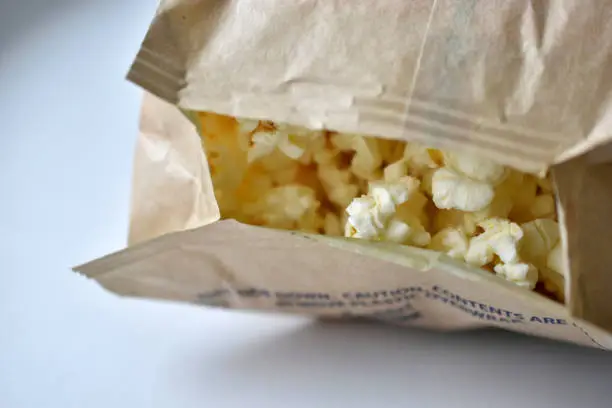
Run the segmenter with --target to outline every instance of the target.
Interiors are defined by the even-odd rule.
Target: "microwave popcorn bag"
[[[75,268],[120,295],[174,300],[212,306],[276,311],[334,318],[363,317],[395,324],[450,330],[492,326],[609,350],[612,346],[612,309],[608,299],[612,284],[609,268],[612,241],[611,84],[612,6],[594,0],[549,2],[464,0],[357,2],[349,10],[339,1],[318,2],[163,0],[128,77],[146,90],[135,158],[129,248]]]

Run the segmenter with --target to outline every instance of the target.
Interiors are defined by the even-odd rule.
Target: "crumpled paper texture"
[[[395,324],[450,330],[491,326],[607,349],[612,348],[612,309],[610,304],[612,248],[612,167],[602,146],[610,137],[612,111],[610,95],[612,24],[608,24],[611,6],[604,2],[559,0],[554,2],[468,0],[362,1],[344,9],[339,0],[286,3],[278,1],[163,0],[128,77],[163,100],[148,94],[144,98],[135,162],[129,248],[75,268],[120,295],[173,300],[222,307],[276,311],[331,317],[359,316]],[[274,230],[221,220],[197,130],[180,109],[199,110],[417,141],[435,146],[473,150],[526,171],[542,172],[552,164],[569,275],[565,306],[431,251]]]
[[[286,2],[279,0],[163,0],[128,77],[159,97],[187,109],[300,124],[312,128],[324,127],[345,132],[357,132],[419,141],[431,145],[468,149],[494,157],[501,162],[533,172],[543,172],[548,165],[577,156],[612,137],[612,103],[609,96],[612,80],[612,3],[598,0],[567,0],[545,1],[519,0],[381,0],[352,2],[349,8],[343,0]]]

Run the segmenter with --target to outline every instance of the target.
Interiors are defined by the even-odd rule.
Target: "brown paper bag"
[[[360,316],[396,324],[449,330],[491,326],[608,349],[612,348],[612,307],[607,297],[612,289],[612,276],[607,269],[612,260],[612,167],[606,142],[611,139],[612,25],[608,23],[612,5],[592,0],[546,2],[470,0],[367,1],[348,8],[340,0],[299,2],[227,0],[164,0],[128,77],[162,99],[146,94],[143,104],[140,135],[136,153],[129,248],[76,268],[108,289],[122,295],[164,299],[224,307],[278,311],[329,317]],[[196,128],[175,105],[188,110],[198,110],[417,141],[436,146],[486,153],[500,162],[530,172],[543,172],[553,164],[563,244],[571,277],[566,282],[566,305],[562,305],[433,251],[256,227],[221,219]]]

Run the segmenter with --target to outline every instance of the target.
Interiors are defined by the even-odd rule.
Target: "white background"
[[[140,91],[123,79],[157,3],[151,0],[62,1],[5,0],[0,3],[0,408],[140,407],[449,407],[611,407],[612,354],[495,331],[443,334],[375,326],[316,324],[296,318],[235,313],[179,305],[118,298],[70,271],[69,267],[123,247],[126,237],[132,150],[136,134]]]

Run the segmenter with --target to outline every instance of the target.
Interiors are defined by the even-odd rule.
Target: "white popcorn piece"
[[[503,263],[517,263],[519,260],[518,245],[523,236],[520,226],[507,220],[499,219],[489,219],[478,224],[485,232],[471,239],[465,259],[467,263],[476,266],[483,266],[492,262],[495,254],[497,255]]]
[[[426,246],[430,240],[430,236],[421,223],[418,217],[412,214],[404,213],[400,219],[396,214],[401,205],[408,203],[412,195],[419,194],[419,180],[410,176],[406,176],[393,183],[373,182],[369,184],[369,191],[367,195],[353,200],[346,211],[349,216],[345,232],[346,236],[376,240],[384,240],[399,243],[408,243],[419,246]]]
[[[374,240],[380,238],[380,230],[384,229],[385,220],[382,218],[377,210],[377,204],[373,197],[367,196],[363,196],[354,199],[346,209],[348,216],[345,232],[345,235],[350,237]]]
[[[539,277],[538,269],[532,264],[519,262],[521,263],[513,263],[499,264],[495,265],[494,270],[497,275],[521,287],[529,289],[534,289]]]
[[[510,212],[513,206],[513,202],[511,196],[511,192],[504,188],[500,185],[495,189],[494,196],[490,204],[481,210],[469,213],[465,213],[464,226],[471,230],[475,229],[476,225],[484,220],[492,218],[501,218],[503,219],[508,218]]]
[[[390,199],[393,206],[392,212],[395,212],[395,207],[408,201],[412,195],[418,193],[420,183],[418,179],[410,176],[404,176],[393,182],[384,182],[382,181],[369,183],[369,194],[376,198],[378,197],[382,200],[386,200]]]
[[[538,219],[520,225],[523,232],[523,236],[520,247],[520,255],[521,259],[534,265],[541,270],[547,267],[547,262],[549,254],[554,247],[559,243],[560,237],[560,231],[558,223],[550,219]]]
[[[255,132],[251,137],[252,145],[248,151],[248,162],[250,163],[255,161],[274,152],[277,148],[279,150],[292,159],[299,159],[304,152],[304,148],[290,141],[288,134],[277,130],[272,132],[262,131]]]
[[[383,234],[383,240],[386,241],[402,244],[406,243],[406,242],[411,234],[411,227],[407,224],[403,222],[396,219],[392,219],[389,223]]]
[[[323,131],[319,130],[310,130],[304,127],[285,124],[276,124],[276,131],[282,135],[283,140],[288,140],[289,144],[295,152],[293,155],[290,150],[284,153],[291,158],[299,160],[302,163],[306,164],[310,163],[315,152],[324,149],[326,144]],[[298,154],[299,148],[304,152]]]
[[[467,253],[469,244],[467,236],[463,230],[454,228],[444,228],[432,237],[428,248],[434,250],[444,253],[455,259],[464,260]]]
[[[496,185],[502,181],[506,175],[506,167],[491,160],[478,156],[472,154],[455,152],[444,152],[445,165],[450,169],[471,179],[494,185]]]
[[[441,209],[455,209],[472,212],[482,210],[490,204],[494,196],[494,191],[493,186],[485,182],[471,179],[446,168],[440,168],[433,174],[432,181],[432,191],[434,204]]]
[[[466,231],[475,231],[477,225],[481,222],[488,219],[494,218],[507,219],[513,207],[513,202],[512,198],[515,186],[508,185],[508,180],[506,180],[496,187],[494,191],[494,196],[490,204],[481,210],[472,212],[467,212],[465,213],[463,225]]]

